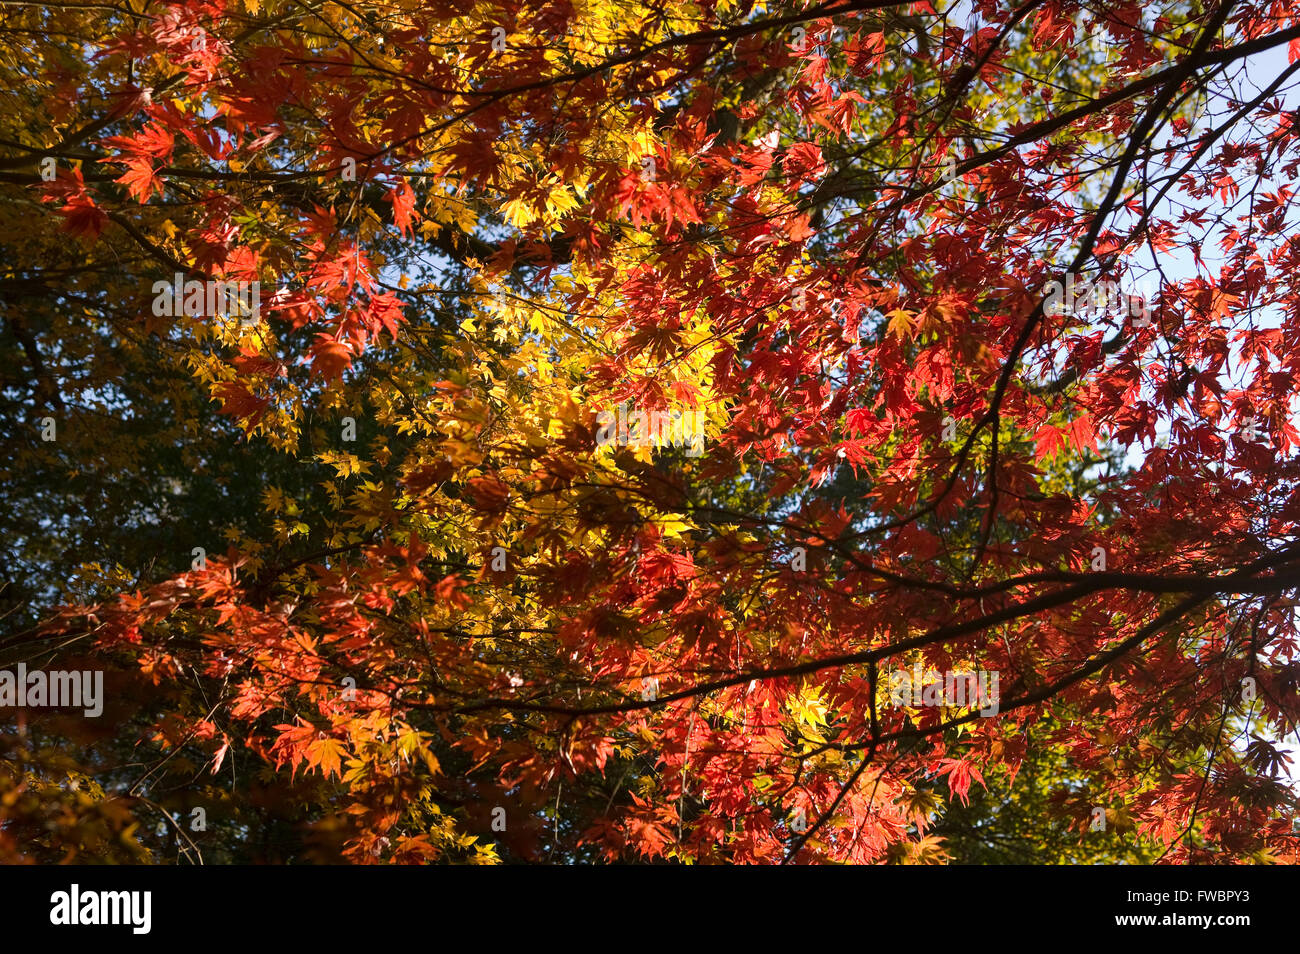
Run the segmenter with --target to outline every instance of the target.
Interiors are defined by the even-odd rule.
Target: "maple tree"
[[[129,2],[47,8],[5,4],[1,152],[7,532],[18,556],[5,587],[9,657],[107,668],[115,702],[99,722],[29,714],[0,752],[0,854],[38,860],[239,857],[167,818],[205,806],[231,830],[258,831],[262,860],[442,861],[927,862],[995,856],[1176,862],[1295,860],[1295,797],[1284,772],[1300,706],[1293,595],[1300,576],[1294,423],[1297,298],[1290,185],[1300,161],[1288,92],[1300,60],[1300,19],[1286,3],[977,2],[968,9],[867,0],[821,3]],[[893,695],[896,673],[997,673],[998,699],[951,700]],[[608,440],[601,424],[616,407],[699,423],[695,440]],[[259,310],[190,306],[184,283],[258,283]],[[162,815],[165,846],[146,833]]]

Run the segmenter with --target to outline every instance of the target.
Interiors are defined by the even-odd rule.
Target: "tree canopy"
[[[1027,861],[1290,862],[1297,856],[1288,746],[1299,738],[1300,436],[1300,234],[1292,208],[1299,153],[1300,14],[1285,2],[796,2],[588,0],[132,0],[38,5],[0,0],[0,439],[4,439],[0,666],[105,672],[103,714],[0,705],[0,860],[13,861],[904,863]]]

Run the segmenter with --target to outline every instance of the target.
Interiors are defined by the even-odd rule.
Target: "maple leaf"
[[[1039,461],[1052,457],[1063,447],[1064,443],[1061,430],[1050,424],[1044,424],[1035,434],[1035,459]]]
[[[392,204],[394,223],[403,235],[413,234],[413,221],[418,221],[418,217],[415,212],[415,194],[407,180],[403,178],[399,180],[398,185],[387,193],[386,199]]]
[[[309,767],[319,768],[326,777],[333,775],[341,776],[342,759],[347,753],[346,747],[341,741],[329,736],[321,738],[316,738],[306,746],[305,758]]]
[[[115,181],[127,186],[129,195],[142,204],[147,202],[153,192],[157,191],[160,195],[164,193],[165,183],[156,173],[149,159],[142,156],[134,156],[125,160],[126,172]]]
[[[322,333],[311,349],[311,363],[314,372],[325,379],[339,378],[351,366],[352,352],[347,344]]]
[[[978,768],[972,764],[963,760],[946,758],[941,759],[937,771],[938,776],[942,777],[946,776],[950,790],[961,800],[963,804],[968,804],[968,792],[972,779],[984,786],[984,780]]]
[[[75,236],[93,240],[99,237],[108,222],[108,217],[94,202],[89,195],[81,194],[70,197],[58,212],[65,219],[66,229]]]
[[[214,387],[212,395],[220,401],[222,413],[251,424],[256,424],[267,411],[271,403],[269,398],[256,396],[244,385],[238,382],[221,382]],[[265,362],[258,367],[271,363]]]

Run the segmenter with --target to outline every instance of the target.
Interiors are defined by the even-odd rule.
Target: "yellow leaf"
[[[905,341],[910,338],[914,329],[913,315],[902,309],[895,309],[886,315],[889,319],[888,331]]]

